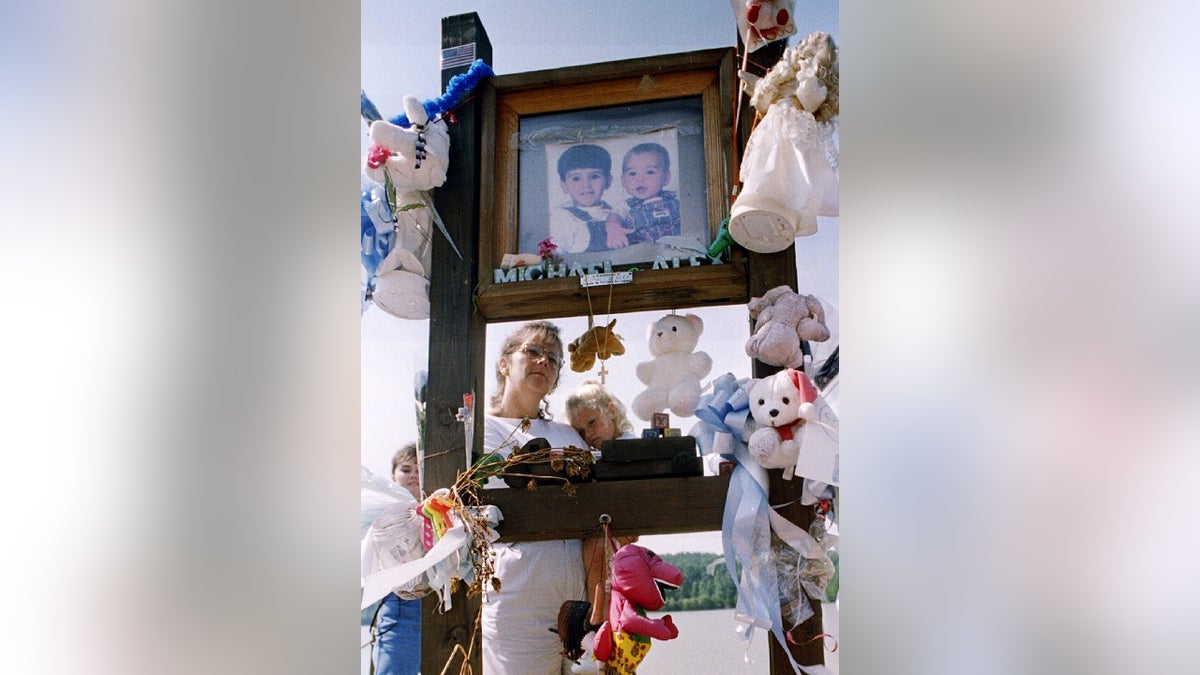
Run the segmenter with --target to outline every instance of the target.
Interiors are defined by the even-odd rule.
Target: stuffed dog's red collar
[[[780,440],[786,441],[793,440],[794,436],[794,429],[799,425],[790,424],[783,427],[777,427],[776,430]]]

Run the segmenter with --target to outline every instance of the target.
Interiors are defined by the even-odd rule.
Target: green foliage
[[[834,565],[834,574],[831,580],[826,587],[826,596],[825,601],[831,603],[836,602],[840,583],[840,572],[839,555],[837,550],[829,550],[829,557]]]
[[[713,553],[706,553],[684,552],[684,553],[660,555],[664,560],[679,568],[684,573],[684,583],[681,588],[666,594],[666,604],[662,611],[679,611],[721,609],[733,609],[736,604],[736,589],[723,562],[717,565],[712,576],[708,575],[706,567],[721,555]]]

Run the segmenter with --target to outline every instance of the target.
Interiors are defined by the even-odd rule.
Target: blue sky
[[[423,100],[441,94],[439,65],[441,18],[476,11],[493,45],[495,73],[506,74],[735,45],[737,29],[729,0],[665,0],[653,3],[642,0],[610,0],[603,2],[569,2],[545,0],[415,3],[392,0],[362,0],[362,86],[386,118],[400,113],[402,96],[411,95]],[[812,0],[796,4],[795,17],[799,37],[813,30],[823,30],[838,38],[838,5],[836,0]]]

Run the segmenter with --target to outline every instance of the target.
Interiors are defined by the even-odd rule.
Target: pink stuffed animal
[[[803,355],[800,341],[822,342],[830,338],[830,332],[825,323],[825,312],[819,301],[812,295],[799,295],[786,285],[773,288],[761,297],[752,298],[748,306],[751,318],[756,319],[755,330],[745,347],[747,355],[769,365],[791,368],[803,367]]]
[[[618,675],[633,675],[650,648],[650,638],[669,640],[678,637],[679,633],[669,614],[659,619],[648,618],[644,612],[659,610],[666,604],[662,594],[663,587],[678,588],[683,584],[684,576],[680,569],[664,561],[650,550],[635,544],[627,544],[615,553],[611,562],[611,599],[608,619],[595,638],[594,654],[598,662],[608,662],[612,672]]]

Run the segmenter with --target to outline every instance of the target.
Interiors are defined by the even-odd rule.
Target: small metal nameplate
[[[600,273],[583,275],[579,277],[581,286],[588,287],[602,285],[614,285],[631,283],[633,279],[633,271],[620,271],[622,272]]]

